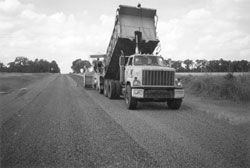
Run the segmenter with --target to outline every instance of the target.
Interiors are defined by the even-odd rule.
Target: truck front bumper
[[[140,99],[173,99],[177,99],[184,98],[184,90],[182,88],[178,88],[170,89],[169,88],[165,89],[161,88],[162,89],[157,89],[153,88],[153,89],[136,88],[132,88],[132,97]]]

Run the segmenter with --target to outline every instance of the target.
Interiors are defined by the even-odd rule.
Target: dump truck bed
[[[119,80],[119,58],[121,55],[121,50],[127,56],[135,53],[136,44],[135,37],[135,32],[140,31],[142,35],[142,41],[140,45],[141,53],[144,54],[152,54],[154,51],[159,41],[156,34],[156,24],[155,20],[156,14],[156,9],[140,8],[132,7],[128,6],[120,5],[117,11],[114,28],[106,54],[105,65],[105,78],[110,79]]]

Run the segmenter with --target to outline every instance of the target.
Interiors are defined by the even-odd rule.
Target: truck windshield
[[[134,59],[134,65],[150,65],[161,66],[165,66],[163,58],[158,56],[135,56]]]

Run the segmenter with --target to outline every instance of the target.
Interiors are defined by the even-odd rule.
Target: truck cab
[[[182,100],[184,96],[184,91],[181,84],[179,80],[175,78],[175,69],[171,68],[166,65],[164,60],[161,56],[157,56],[148,54],[137,54],[127,57],[126,64],[124,68],[124,78],[120,82],[124,84],[123,91],[125,98],[126,104],[129,109],[135,109],[138,101],[148,101],[167,102],[169,107],[172,109],[178,109],[181,105]]]

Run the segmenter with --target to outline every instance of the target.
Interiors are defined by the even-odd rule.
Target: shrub
[[[192,94],[205,96],[209,96],[215,98],[220,98],[232,100],[237,101],[249,101],[250,99],[250,75],[243,75],[235,76],[231,73],[224,76],[207,75],[203,76],[191,76],[183,77],[183,83],[187,92]]]

